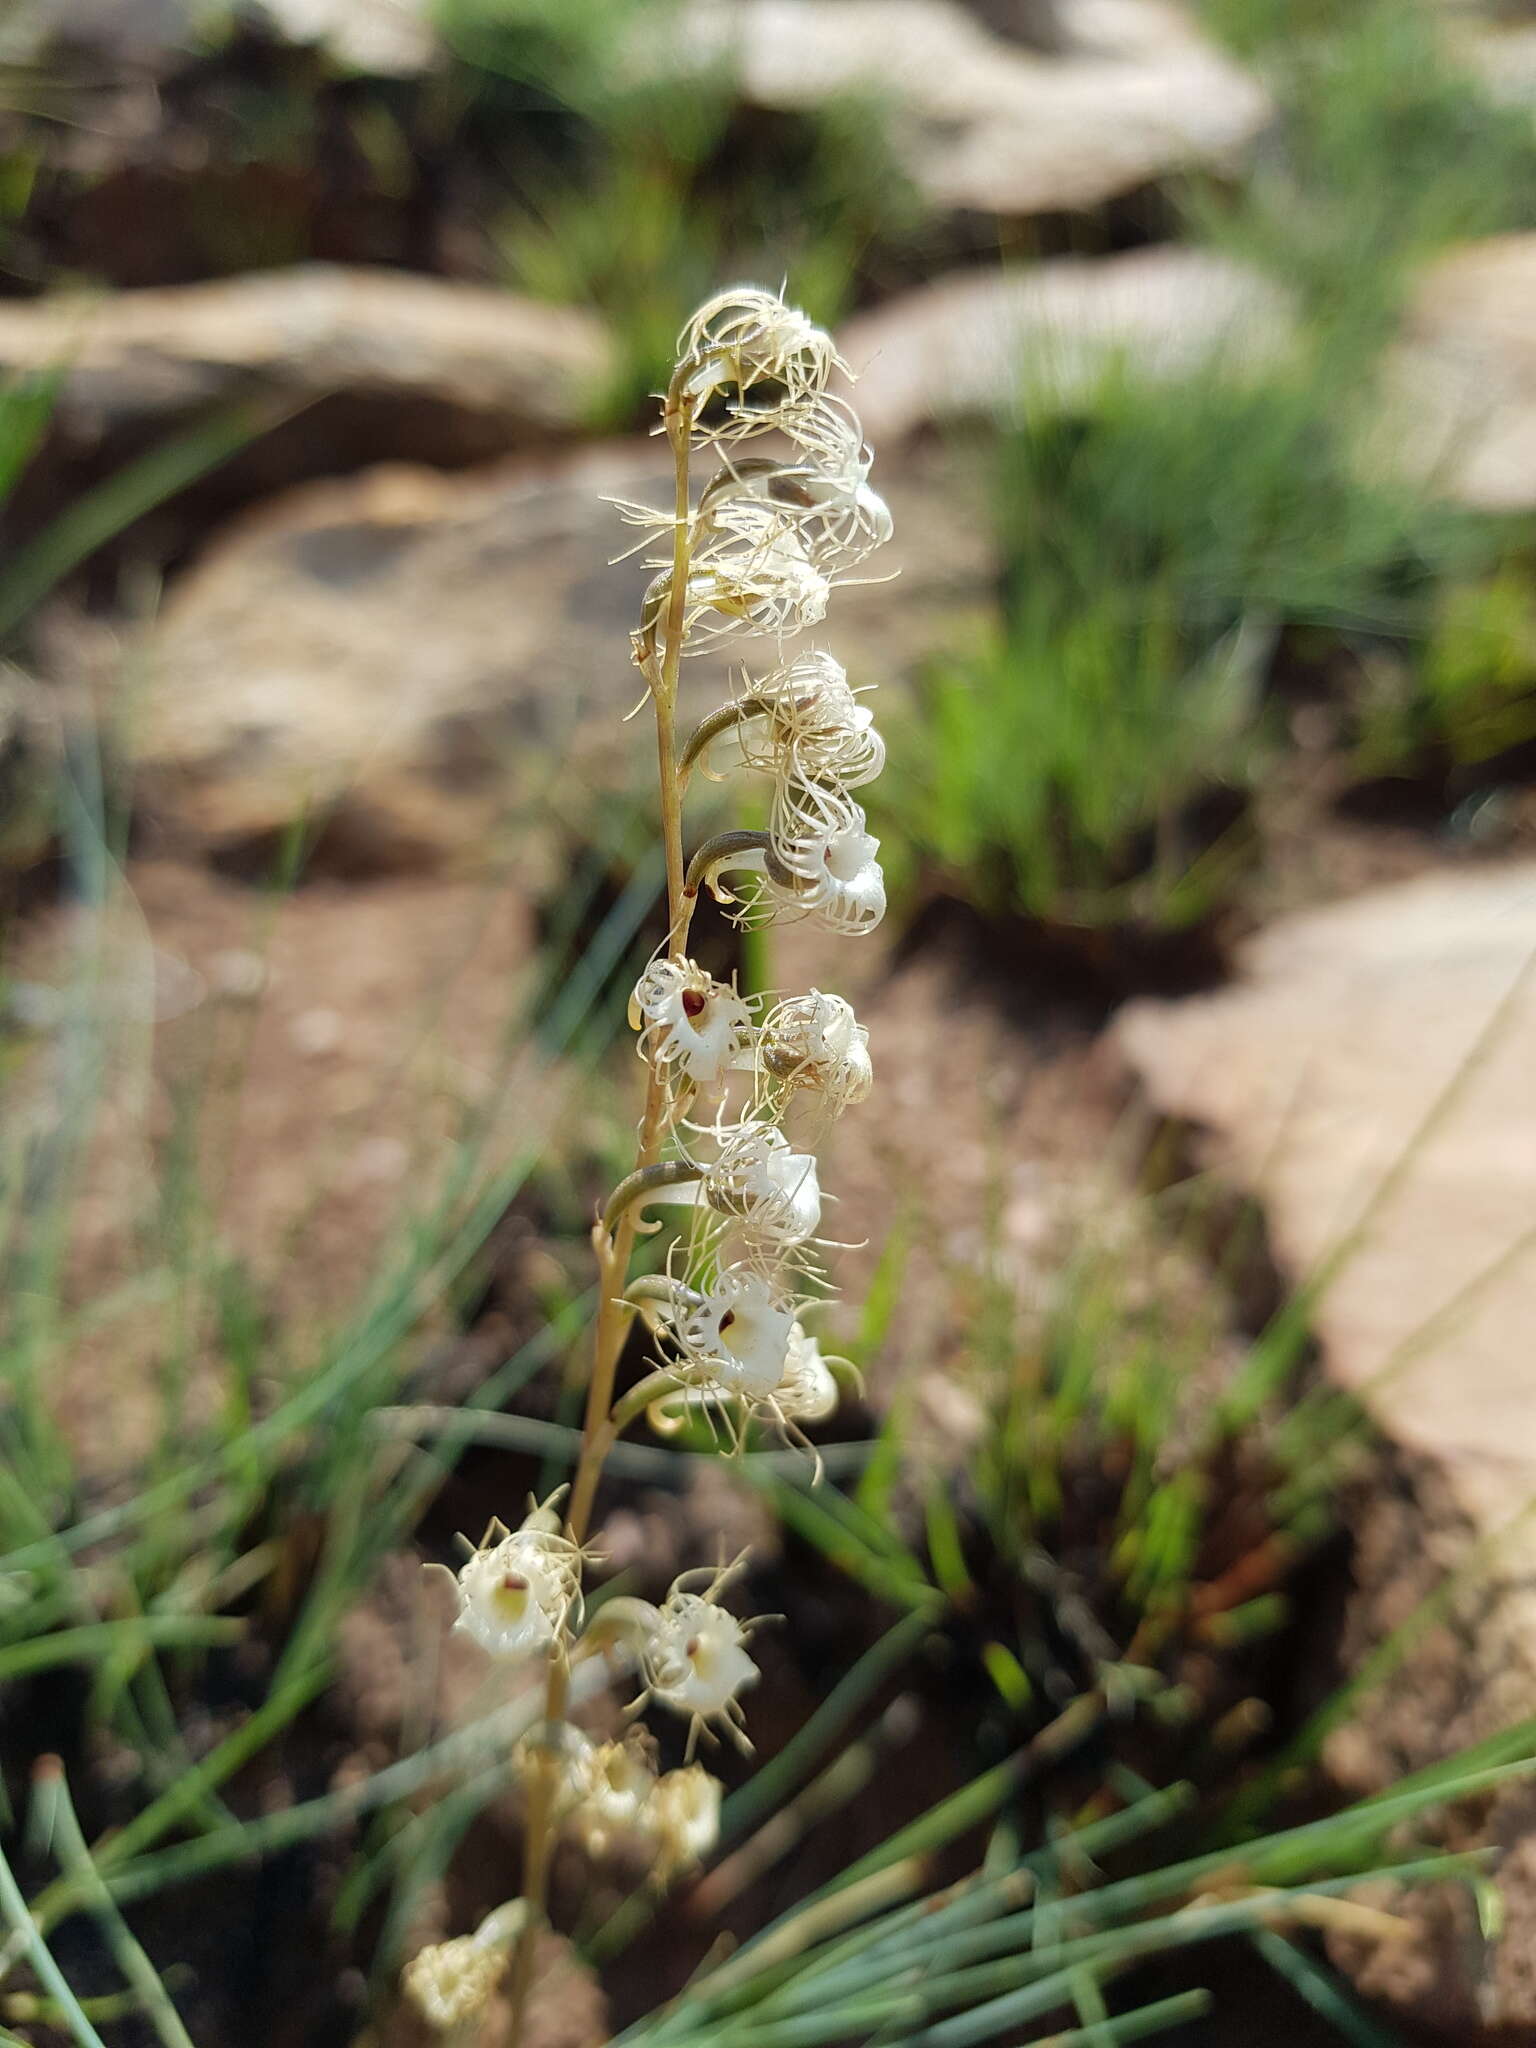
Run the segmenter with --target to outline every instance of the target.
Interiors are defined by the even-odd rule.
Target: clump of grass
[[[1524,115],[1495,105],[1451,59],[1444,22],[1401,0],[1348,8],[1330,0],[1210,1],[1212,19],[1262,68],[1277,98],[1277,125],[1239,186],[1189,194],[1189,214],[1205,237],[1272,272],[1292,296],[1298,328],[1287,359],[1261,368],[1230,360],[1169,384],[1117,373],[1077,409],[1004,426],[994,506],[1001,565],[1000,618],[978,648],[935,664],[923,681],[924,740],[892,777],[910,859],[899,877],[907,893],[938,885],[988,910],[1085,925],[1131,921],[1178,929],[1220,910],[1252,849],[1240,822],[1244,797],[1287,738],[1265,703],[1276,650],[1332,700],[1344,688],[1343,733],[1368,773],[1421,764],[1428,750],[1463,763],[1516,745],[1531,733],[1526,570],[1505,525],[1438,502],[1432,486],[1392,475],[1368,440],[1380,360],[1414,270],[1449,240],[1536,220],[1536,143]]]
[[[1389,652],[1369,665],[1358,690],[1351,738],[1354,770],[1363,777],[1415,775],[1445,779],[1452,785],[1536,740],[1536,584],[1527,552],[1513,547],[1486,575],[1454,579],[1435,592],[1421,645]]]
[[[1089,925],[1131,919],[1170,929],[1198,920],[1224,901],[1250,850],[1241,822],[1242,798],[1283,737],[1264,713],[1267,671],[1280,636],[1295,627],[1411,645],[1429,624],[1440,579],[1487,556],[1485,527],[1409,485],[1363,475],[1354,453],[1351,414],[1307,359],[1249,377],[1209,375],[1162,385],[1114,373],[1078,413],[1016,423],[1002,434],[993,503],[1002,562],[999,621],[971,657],[937,661],[923,681],[923,754],[896,755],[898,813],[917,852],[903,879],[953,887],[984,909]]]
[[[504,164],[512,195],[493,227],[502,276],[516,288],[558,304],[581,305],[601,314],[615,341],[616,363],[603,389],[592,396],[592,423],[602,429],[635,423],[670,371],[675,339],[688,313],[720,278],[749,272],[791,276],[810,315],[825,324],[840,319],[869,263],[907,244],[921,220],[917,198],[888,145],[879,106],[854,94],[795,116],[749,115],[739,108],[728,53],[707,60],[681,45],[673,0],[632,0],[624,7],[556,6],[549,0],[449,0],[442,15],[454,48],[492,90],[513,93],[525,160]]]
[[[1414,267],[1447,242],[1536,223],[1536,137],[1523,110],[1498,104],[1457,60],[1442,11],[1408,0],[1206,0],[1206,12],[1216,29],[1257,65],[1277,99],[1278,127],[1240,192],[1205,217],[1237,250],[1273,270],[1351,349],[1371,348],[1384,339]]]

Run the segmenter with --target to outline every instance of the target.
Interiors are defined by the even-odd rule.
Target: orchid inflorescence
[[[760,1422],[816,1457],[802,1430],[834,1413],[847,1362],[826,1358],[806,1324],[821,1284],[824,1198],[814,1146],[833,1120],[871,1092],[868,1034],[845,999],[826,991],[747,997],[692,959],[687,940],[699,892],[706,886],[740,923],[805,918],[846,936],[871,932],[886,908],[877,843],[854,794],[882,770],[885,746],[840,663],[824,649],[786,653],[784,641],[823,620],[832,589],[890,535],[890,513],[868,484],[870,460],[854,410],[827,388],[842,366],[830,337],[775,293],[744,285],[717,294],[684,327],[661,421],[675,460],[672,511],[620,504],[654,554],[632,650],[656,717],[669,936],[639,978],[629,1009],[648,1083],[634,1171],[616,1188],[594,1230],[600,1298],[582,1442],[570,1493],[535,1503],[516,1529],[495,1521],[455,1576],[456,1628],[499,1665],[543,1665],[544,1717],[516,1752],[527,1792],[525,1881],[511,1968],[512,2042],[519,2040],[555,1833],[563,1827],[594,1856],[638,1845],[659,1884],[694,1866],[716,1841],[721,1789],[692,1753],[723,1735],[748,1750],[741,1697],[757,1679],[752,1630],[723,1603],[746,1561],[683,1574],[660,1605],[625,1596],[583,1605],[588,1533],[602,1461],[622,1430],[642,1415],[662,1434],[701,1420],[733,1451]],[[637,1724],[622,1741],[594,1741],[566,1721],[572,1666],[597,1655],[636,1686],[631,1715],[655,1704],[689,1723],[682,1767],[658,1773],[653,1742]],[[695,771],[719,779],[733,767],[767,781],[767,830],[721,832],[684,861],[681,800]],[[679,746],[674,721],[682,656],[745,636],[773,642],[771,663],[741,676],[728,699]],[[405,1977],[419,2011],[444,2010],[444,1987],[499,1982],[507,1951],[497,1922],[495,1942],[465,1936]],[[633,1252],[653,1206],[682,1212],[682,1226],[658,1271],[631,1276]],[[629,1392],[616,1394],[618,1359],[637,1320],[652,1339],[652,1370]],[[719,465],[696,493],[690,465],[703,454]]]

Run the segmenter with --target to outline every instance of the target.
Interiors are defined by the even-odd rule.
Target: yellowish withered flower
[[[626,1834],[648,1831],[651,1823],[651,1805],[657,1785],[653,1743],[637,1728],[622,1741],[587,1743],[583,1754],[574,1762],[569,1775],[570,1820],[588,1853],[599,1857],[609,1854],[616,1840]]]
[[[466,2026],[482,2015],[505,1975],[510,1947],[526,1920],[526,1908],[521,1900],[508,1902],[490,1914],[473,1935],[456,1937],[424,1948],[402,1969],[401,1986],[406,1998],[433,2029],[446,2035]]]
[[[700,1864],[712,1851],[719,1840],[722,1796],[722,1784],[697,1763],[665,1773],[656,1783],[647,1820],[657,1848],[653,1876],[662,1885]]]

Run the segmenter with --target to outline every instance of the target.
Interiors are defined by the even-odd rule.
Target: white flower
[[[696,516],[688,584],[689,618],[703,627],[702,640],[717,640],[740,629],[785,638],[824,618],[832,584],[794,527],[773,505],[751,498],[723,503],[709,516]]]
[[[781,909],[812,918],[832,930],[850,936],[871,932],[885,915],[886,899],[883,871],[877,858],[879,840],[868,832],[864,810],[852,799],[814,784],[784,783],[776,793],[770,834],[772,845],[763,887],[767,900]]]
[[[830,336],[777,294],[743,284],[722,291],[698,309],[679,335],[678,355],[681,391],[697,405],[696,439],[705,442],[734,442],[782,425],[786,416],[821,395],[834,368],[842,366]]]
[[[647,1695],[691,1719],[689,1752],[700,1733],[718,1722],[744,1748],[750,1748],[741,1732],[740,1693],[758,1680],[758,1669],[745,1648],[750,1629],[716,1602],[738,1566],[713,1573],[703,1595],[685,1590],[685,1581],[698,1574],[683,1574],[673,1585],[641,1653]]]
[[[772,1394],[781,1379],[795,1315],[795,1301],[770,1274],[749,1263],[737,1261],[720,1272],[710,1287],[700,1292],[679,1288],[676,1301],[658,1313],[658,1327],[670,1340],[677,1356],[668,1363],[683,1383],[727,1398],[738,1396],[752,1401]]]
[[[782,1422],[793,1423],[825,1420],[835,1412],[839,1397],[838,1384],[821,1352],[818,1342],[797,1321],[792,1328],[783,1374],[774,1395],[774,1405]]]
[[[885,765],[885,747],[868,708],[860,704],[841,664],[827,652],[813,649],[759,680],[748,679],[743,694],[744,702],[762,704],[762,710],[738,726],[740,750],[748,765],[801,784],[829,783],[847,791],[873,780]]]
[[[498,1658],[522,1658],[543,1652],[562,1635],[571,1606],[579,1597],[581,1564],[579,1548],[560,1532],[550,1504],[532,1510],[520,1529],[510,1531],[494,1520],[481,1544],[457,1573],[459,1612],[453,1628],[470,1636],[487,1653]]]
[[[823,619],[832,583],[816,566],[793,530],[769,506],[750,504],[730,508],[730,516],[704,535],[689,564],[683,624],[685,655],[701,652],[736,634],[772,635],[782,640]],[[634,639],[636,661],[643,667],[654,658],[670,605],[671,569],[663,568],[648,587],[641,608],[641,627]]]
[[[700,496],[697,515],[701,526],[723,520],[731,507],[747,504],[767,506],[794,533],[811,561],[826,574],[856,566],[891,538],[893,526],[888,506],[866,481],[872,457],[858,442],[856,434],[850,449],[840,450],[832,466],[823,466],[814,459],[784,461],[769,457],[736,458],[716,472]],[[671,524],[666,514],[642,517],[643,524]],[[786,431],[796,436],[797,422],[786,422]]]
[[[844,1107],[862,1102],[870,1093],[873,1080],[867,1029],[858,1024],[852,1007],[840,996],[815,990],[782,1000],[765,1017],[756,1040],[760,1084],[767,1101],[773,1105],[799,1088],[815,1091],[829,1116],[836,1116]]]
[[[639,979],[630,1004],[630,1024],[640,1032],[638,1046],[641,1056],[667,1078],[677,1071],[695,1088],[706,1093],[719,1093],[752,1046],[755,1035],[747,1003],[732,988],[713,979],[707,971],[691,960],[674,957],[653,960]]]
[[[656,1784],[648,1816],[649,1825],[657,1844],[656,1877],[662,1883],[700,1863],[719,1842],[722,1785],[700,1765],[694,1764],[665,1773]]]
[[[704,1172],[700,1185],[703,1201],[716,1212],[736,1220],[747,1244],[755,1248],[789,1249],[813,1239],[820,1225],[822,1200],[815,1156],[794,1151],[785,1135],[771,1124],[753,1121],[731,1126],[717,1126],[713,1134],[720,1139],[720,1151]]]

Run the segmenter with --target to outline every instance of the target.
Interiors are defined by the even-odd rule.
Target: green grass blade
[[[84,1908],[100,1921],[106,1940],[130,1989],[134,1992],[164,2048],[195,2048],[155,1967],[127,1925],[93,1860],[76,1815],[63,1770],[56,1758],[41,1759],[33,1772],[40,1804],[39,1825],[51,1838],[62,1872],[75,1881]]]
[[[236,1643],[246,1632],[245,1623],[237,1618],[152,1613],[134,1619],[86,1624],[0,1647],[0,1681],[10,1680],[69,1663],[90,1664],[141,1647],[196,1647]]]
[[[75,500],[44,532],[14,553],[0,572],[0,643],[10,638],[51,590],[95,551],[143,515],[228,459],[279,418],[274,408],[242,403],[228,408],[153,449]]]
[[[1353,2048],[1405,2048],[1400,2036],[1364,2012],[1329,1971],[1308,1950],[1270,1929],[1260,1928],[1250,1937],[1257,1952],[1316,2013],[1336,2029],[1341,2039]]]
[[[78,2048],[104,2048],[104,2044],[80,2006],[47,1947],[41,1930],[33,1918],[2,1849],[0,1849],[0,1918],[9,1923],[14,1932],[0,1953],[0,1971],[15,1957],[25,1956],[47,1993],[53,1998]]]

